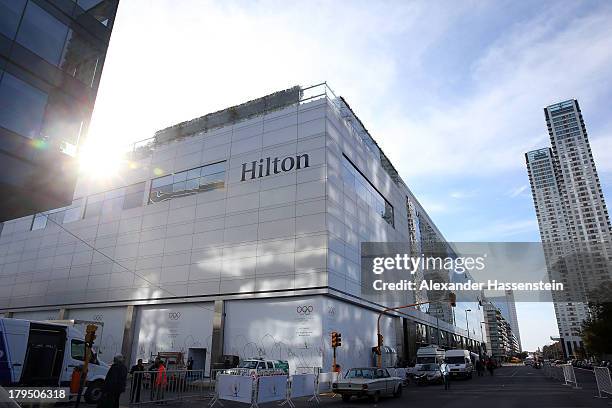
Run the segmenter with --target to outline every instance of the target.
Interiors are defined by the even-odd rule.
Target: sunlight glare
[[[97,179],[107,179],[111,178],[117,174],[124,159],[124,153],[122,149],[115,145],[94,140],[87,142],[80,151],[79,157],[80,175]]]

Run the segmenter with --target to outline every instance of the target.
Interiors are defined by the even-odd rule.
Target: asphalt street
[[[444,390],[443,385],[418,386],[410,383],[405,389],[401,398],[383,398],[377,405],[366,399],[354,399],[347,403],[343,402],[339,396],[322,395],[320,407],[357,408],[375,407],[379,408],[412,407],[435,408],[478,408],[482,407],[501,408],[597,408],[601,407],[612,408],[612,397],[605,399],[594,398],[597,393],[593,372],[589,370],[575,369],[579,389],[564,385],[557,380],[545,377],[543,370],[522,366],[505,366],[497,369],[492,377],[488,373],[482,377],[475,376],[470,380],[452,380],[450,390]],[[168,408],[185,408],[206,407],[210,400],[170,402],[162,405]],[[223,408],[248,408],[246,404],[223,401]],[[304,398],[293,400],[298,408],[315,406]],[[261,408],[279,407],[278,403],[259,404]],[[122,408],[126,406],[122,403]]]

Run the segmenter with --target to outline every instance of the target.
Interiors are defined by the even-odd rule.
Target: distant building
[[[589,293],[603,282],[612,279],[610,264],[612,257],[612,229],[581,111],[577,100],[568,100],[544,108],[545,116],[552,148],[544,148],[528,152],[525,156],[541,237],[544,247],[547,266],[550,277],[565,284],[567,295],[554,294],[555,309],[561,342],[566,358],[583,352],[583,344],[580,334],[581,323],[589,315],[586,303],[589,299]]]
[[[119,0],[0,0],[0,161],[2,169],[0,176],[0,222],[67,205],[72,201],[78,170],[74,156],[84,139],[92,112]]]
[[[513,332],[510,323],[506,320],[498,307],[492,302],[487,302],[484,306],[484,310],[486,330],[487,342],[489,349],[489,355],[500,361],[505,361],[521,351],[517,337]]]
[[[495,305],[499,310],[504,318],[509,324],[513,334],[515,336],[518,346],[518,352],[522,351],[522,348],[518,320],[516,309],[516,305],[513,292],[509,290],[505,292],[504,296],[488,297],[487,299],[495,304]]]

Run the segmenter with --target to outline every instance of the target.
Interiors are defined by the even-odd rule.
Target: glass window
[[[75,339],[71,340],[71,355],[72,359],[78,360],[80,361],[84,361],[85,351],[85,345],[83,341],[81,340],[73,340]]]
[[[72,204],[69,208],[65,210],[63,221],[64,224],[71,222],[80,220],[82,216],[83,199],[81,198],[72,201],[74,202]]]
[[[224,188],[225,174],[225,162],[221,162],[186,171],[181,172],[156,179],[152,181],[149,197],[149,203],[159,202],[176,197],[184,196],[212,190]],[[199,177],[200,173],[205,176]]]
[[[344,158],[342,175],[345,188],[353,190],[357,196],[361,199],[377,213],[380,214],[383,219],[392,226],[394,226],[394,218],[393,207],[353,165],[345,156]]]
[[[225,172],[225,168],[226,164],[225,162],[219,162],[221,163],[216,163],[208,165],[202,167],[201,174],[203,176],[214,174],[218,173]]]
[[[47,214],[48,220],[50,220],[52,224],[55,223],[60,225],[63,221],[65,213],[66,208],[58,208],[60,209],[53,210],[48,212]]]
[[[40,213],[42,214],[37,214],[34,216],[31,228],[32,231],[36,230],[43,229],[46,227],[47,221],[47,215]]]
[[[199,179],[189,179],[191,180],[187,180],[185,189],[188,191],[195,190],[196,190],[199,188],[200,182],[199,184]]]
[[[68,32],[68,27],[30,0],[27,5],[16,39],[20,43],[52,64],[59,66]]]
[[[168,185],[173,183],[173,178],[172,174],[167,176],[161,177],[153,180],[152,183],[152,188],[160,187],[163,186]]]
[[[88,197],[86,206],[85,211],[84,218],[88,218],[93,216],[100,215],[101,213],[104,200],[104,192],[99,194],[93,195]]]
[[[181,172],[174,174],[173,178],[173,182],[175,183],[185,181],[187,178],[187,173],[188,172],[185,171]]]
[[[35,87],[5,72],[0,85],[0,125],[23,136],[30,138],[35,138],[39,136],[47,102],[47,94]]]
[[[201,168],[196,168],[198,169],[193,169],[188,171],[187,174],[187,180],[196,179],[200,177],[201,172]]]
[[[85,10],[88,10],[92,8],[98,4],[102,2],[102,0],[78,0],[77,3],[77,4]]]
[[[0,0],[0,33],[13,40],[17,30],[22,13],[25,6],[26,0]]]
[[[88,86],[92,86],[95,75],[102,56],[102,51],[97,47],[83,35],[77,31],[69,30],[67,38],[65,42],[65,49],[61,63],[61,69]]]
[[[145,183],[143,182],[129,186],[125,188],[126,193],[125,198],[123,204],[123,209],[128,209],[138,207],[142,205],[144,191],[145,189]]]
[[[181,181],[183,182],[178,182],[174,183],[172,187],[172,191],[176,193],[176,192],[180,192],[185,190],[185,185],[186,185],[185,181]]]

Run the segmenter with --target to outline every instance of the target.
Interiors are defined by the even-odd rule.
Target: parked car
[[[444,382],[440,368],[439,364],[431,363],[433,364],[422,364],[417,371],[414,376],[414,380],[417,385],[439,384]]]
[[[388,396],[399,397],[402,393],[402,378],[390,376],[389,372],[384,368],[352,368],[347,371],[345,376],[332,384],[333,392],[341,395],[344,402],[348,402],[353,396],[358,397],[368,397],[377,403],[381,396]]]

